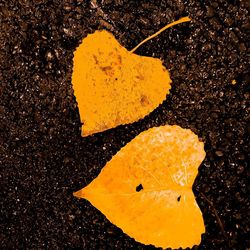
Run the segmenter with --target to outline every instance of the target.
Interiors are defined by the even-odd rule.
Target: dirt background
[[[190,128],[205,142],[206,158],[201,167],[193,188],[199,205],[203,213],[207,231],[202,237],[201,245],[192,249],[246,249],[250,247],[249,236],[249,170],[246,165],[249,151],[249,103],[249,59],[246,55],[249,50],[249,0],[240,0],[194,1],[190,0],[140,1],[114,0],[99,1],[69,0],[0,0],[0,176],[1,202],[0,231],[1,249],[71,249],[79,247],[85,249],[155,249],[137,243],[105,219],[103,215],[86,201],[79,201],[72,196],[72,192],[86,185],[94,179],[108,160],[123,146],[142,131],[148,128],[165,124],[177,124],[185,128]],[[171,93],[163,104],[142,120],[133,124],[123,126],[86,138],[81,138],[79,114],[71,83],[73,52],[84,37],[98,29],[109,29],[125,48],[131,49],[142,40],[170,22],[186,15],[192,17],[192,22],[175,26],[141,47],[136,53],[163,59],[166,67],[170,70],[173,83]],[[232,84],[232,79],[236,79],[236,85]]]

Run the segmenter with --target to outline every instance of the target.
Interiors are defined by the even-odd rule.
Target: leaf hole
[[[180,202],[181,197],[180,195],[177,199],[178,202]]]
[[[136,188],[136,192],[140,192],[143,188],[142,184],[139,184]]]

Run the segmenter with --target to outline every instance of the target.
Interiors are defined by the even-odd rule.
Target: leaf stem
[[[142,45],[148,41],[155,37],[167,29],[171,27],[184,22],[188,22],[192,20],[187,16],[188,17],[184,17],[178,20],[166,25],[166,26],[161,29],[152,35],[145,39],[141,42],[134,48],[129,52],[133,52],[132,53],[136,50]]]

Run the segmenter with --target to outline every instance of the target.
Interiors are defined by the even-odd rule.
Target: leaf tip
[[[80,190],[75,192],[73,192],[73,196],[75,196],[77,198],[83,198],[85,196],[84,193],[83,189]]]

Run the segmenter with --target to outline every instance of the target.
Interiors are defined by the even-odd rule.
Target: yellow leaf
[[[191,130],[183,129],[178,126],[167,126],[152,128],[144,132],[139,135],[124,147],[111,159],[102,170],[98,177],[87,186],[74,194],[77,197],[84,198],[88,200],[98,209],[114,224],[119,227],[128,235],[138,241],[145,244],[152,244],[158,247],[167,248],[191,247],[196,244],[200,244],[201,234],[205,232],[204,224],[201,212],[196,202],[192,189],[193,182],[198,172],[198,168],[205,156],[204,147],[203,143],[199,142],[198,138]]]
[[[112,34],[104,30],[90,34],[84,39],[74,54],[73,65],[72,83],[79,109],[81,121],[84,125],[82,129],[82,135],[85,136],[112,128],[122,124],[126,124],[134,122],[147,115],[162,103],[169,91],[171,81],[169,73],[163,65],[160,59],[142,56],[137,55],[133,53],[137,48],[150,39],[151,39],[166,29],[178,23],[190,21],[188,16],[166,26],[162,29],[142,42],[131,51],[121,46]]]
[[[234,78],[231,83],[232,83],[234,86],[237,82]]]

